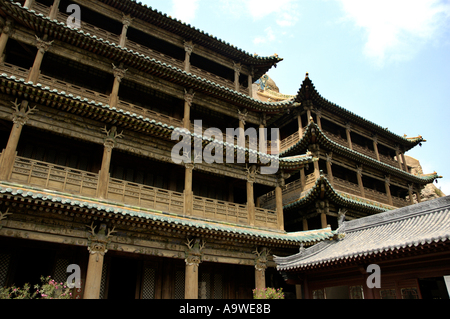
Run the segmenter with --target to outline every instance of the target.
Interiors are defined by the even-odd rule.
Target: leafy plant
[[[0,299],[71,299],[72,297],[71,289],[64,283],[59,283],[49,277],[41,277],[42,285],[34,285],[35,292],[31,293],[29,284],[25,284],[23,288],[18,288],[14,286],[7,288],[0,287]]]
[[[253,292],[253,298],[256,299],[285,299],[285,296],[282,288],[277,289],[271,288],[266,288],[262,289],[254,289]]]

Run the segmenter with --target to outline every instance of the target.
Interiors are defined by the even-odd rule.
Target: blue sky
[[[276,69],[272,69],[269,73],[284,94],[296,94],[307,72],[320,94],[326,99],[400,135],[406,134],[410,137],[421,135],[428,141],[421,146],[409,151],[408,155],[420,160],[425,173],[437,172],[444,177],[437,185],[446,195],[450,195],[450,76],[450,1],[446,0],[269,0],[139,0],[149,6],[230,43],[248,52],[266,56],[276,53],[284,59]]]

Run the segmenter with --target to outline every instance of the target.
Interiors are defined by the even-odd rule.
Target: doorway
[[[138,271],[139,263],[137,260],[118,257],[111,258],[110,269],[107,299],[114,300],[130,300],[139,299],[139,290],[137,286],[138,280]]]

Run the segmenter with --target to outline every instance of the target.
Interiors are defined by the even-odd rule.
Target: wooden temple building
[[[271,93],[277,99],[266,102],[256,97],[254,83],[282,60],[279,56],[262,57],[250,54],[224,41],[132,0],[0,0],[0,284],[4,286],[36,282],[42,274],[65,282],[67,265],[76,264],[81,268],[81,286],[74,299],[238,299],[252,298],[252,288],[284,287],[284,280],[277,271],[273,256],[290,256],[298,250],[335,237],[338,213],[345,210],[348,219],[356,219],[412,204],[414,194],[440,176],[434,174],[418,176],[411,174],[403,156],[407,151],[423,142],[423,138],[404,138],[325,100],[317,93],[308,75],[295,97]],[[202,129],[217,128],[224,132],[229,128],[280,128],[280,139],[271,142],[270,134],[259,136],[268,147],[275,146],[278,151],[255,150],[239,137],[235,145],[223,142],[224,153],[234,159],[244,153],[245,163],[175,163],[170,154],[177,142],[171,136],[180,128],[194,133],[194,120],[202,120]],[[75,3],[81,11],[80,27],[73,27],[70,6]],[[279,168],[275,174],[260,174],[267,162],[261,159],[276,161]],[[201,148],[205,149],[215,141],[201,138]],[[296,288],[287,286],[287,296],[295,297]]]

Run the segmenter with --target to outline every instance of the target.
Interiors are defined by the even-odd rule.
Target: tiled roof
[[[280,153],[281,158],[300,153],[305,152],[311,143],[311,139],[314,135],[315,139],[319,144],[328,148],[334,152],[354,159],[364,164],[380,169],[382,169],[389,173],[406,179],[413,182],[422,184],[423,185],[431,183],[442,177],[435,173],[430,174],[414,175],[399,169],[398,167],[389,165],[351,149],[329,139],[326,135],[326,133],[321,130],[318,125],[313,122],[310,122],[307,127],[300,141],[284,151]]]
[[[328,263],[339,261],[347,261],[364,256],[376,256],[380,254],[399,251],[403,249],[414,248],[429,244],[437,244],[450,241],[450,196],[392,211],[344,223],[343,227],[336,232],[343,234],[340,240],[322,242],[298,254],[284,258],[280,257],[274,258],[279,271],[283,271],[307,269],[322,267],[326,267]]]
[[[137,207],[101,200],[37,188],[4,182],[0,182],[0,196],[16,196],[26,199],[36,200],[54,204],[60,204],[70,206],[76,208],[82,208],[95,211],[100,214],[106,214],[118,217],[126,217],[138,219],[143,222],[157,222],[172,227],[182,226],[187,227],[195,231],[202,231],[206,230],[224,235],[224,236],[235,235],[245,236],[251,239],[261,241],[277,241],[289,246],[297,246],[302,243],[309,244],[316,243],[331,238],[336,234],[330,228],[321,230],[301,232],[289,233],[281,231],[272,231],[255,227],[246,226],[192,217],[185,217],[165,212]]]
[[[414,138],[408,138],[396,134],[392,132],[387,128],[384,128],[377,124],[370,121],[340,106],[327,100],[321,96],[308,76],[308,74],[299,90],[295,102],[302,103],[311,99],[316,107],[322,107],[327,110],[341,115],[346,120],[361,125],[370,129],[374,133],[390,138],[406,148],[407,151],[425,141],[421,136]]]
[[[277,112],[289,108],[293,108],[296,104],[292,101],[275,102],[275,103],[261,101],[206,79],[187,72],[176,67],[149,57],[138,52],[122,47],[115,43],[108,41],[86,32],[68,27],[65,23],[59,22],[27,8],[22,7],[20,3],[16,3],[12,0],[0,0],[0,4],[6,5],[1,7],[2,10],[9,10],[11,15],[29,27],[42,31],[49,32],[53,38],[78,46],[101,55],[105,55],[109,58],[119,60],[128,66],[133,67],[141,71],[156,75],[173,81],[188,88],[193,88],[206,94],[215,95],[219,97],[239,104],[251,110],[260,111],[270,111]]]
[[[283,210],[287,211],[299,208],[307,204],[315,201],[323,193],[326,198],[344,207],[351,207],[359,210],[360,211],[374,214],[376,213],[385,212],[394,208],[369,199],[365,199],[338,191],[336,191],[325,176],[321,175],[317,180],[315,185],[305,193],[303,194],[297,199],[285,205]]]
[[[223,40],[218,38],[179,20],[139,2],[134,0],[100,0],[103,2],[125,13],[130,14],[132,17],[137,18],[167,30],[184,38],[195,41],[197,43],[216,51],[243,62],[257,65],[267,63],[277,63],[283,60],[276,55],[265,57],[249,53]]]

